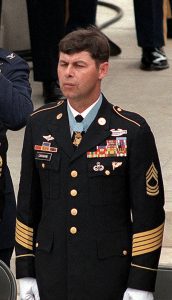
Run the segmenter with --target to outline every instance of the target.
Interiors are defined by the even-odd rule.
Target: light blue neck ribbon
[[[67,109],[69,121],[69,124],[72,131],[76,131],[80,132],[84,131],[85,133],[95,118],[102,103],[102,95],[100,95],[100,99],[95,105],[89,112],[83,120],[82,122],[76,122],[75,118],[72,113],[69,106],[67,104]]]

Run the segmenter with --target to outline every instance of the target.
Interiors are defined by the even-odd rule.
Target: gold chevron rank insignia
[[[24,247],[25,248],[31,250],[33,250],[33,228],[29,227],[22,223],[18,220],[16,222],[16,236],[15,238],[17,243]]]
[[[155,196],[159,194],[159,189],[158,176],[158,172],[154,164],[155,163],[152,163],[146,174],[146,193],[150,196]]]

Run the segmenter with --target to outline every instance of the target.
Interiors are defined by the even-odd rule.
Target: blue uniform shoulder
[[[2,48],[0,48],[0,60],[2,60],[10,64],[16,63],[16,62],[20,61],[24,61],[23,59],[13,52],[9,50]]]
[[[136,126],[141,127],[145,125],[146,124],[147,124],[145,119],[140,115],[134,112],[132,112],[124,110],[117,106],[113,106],[113,110],[115,114],[116,114],[120,117],[129,122],[136,125]]]

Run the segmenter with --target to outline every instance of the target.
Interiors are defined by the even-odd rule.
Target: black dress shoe
[[[110,56],[116,56],[120,54],[122,53],[120,52],[122,52],[120,47],[116,44],[113,42],[106,36],[107,40],[108,39],[110,50]]]
[[[143,70],[147,70],[149,71],[156,70],[160,70],[167,69],[169,66],[167,58],[162,48],[142,48],[142,56],[140,68]]]
[[[43,82],[43,92],[44,102],[47,103],[53,102],[58,100],[62,100],[66,99],[62,93],[60,89],[59,85],[57,81],[51,81],[49,82]]]
[[[120,54],[121,54],[122,51],[120,47],[112,41],[101,31],[101,35],[102,33],[106,38],[108,40],[110,51],[110,56],[116,56]]]

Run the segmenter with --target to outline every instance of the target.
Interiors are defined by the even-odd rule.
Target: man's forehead
[[[65,54],[67,53],[60,52],[59,56],[59,60],[72,61],[81,61],[90,60],[90,59],[92,60],[90,53],[87,51],[83,51],[79,52],[70,54]]]

